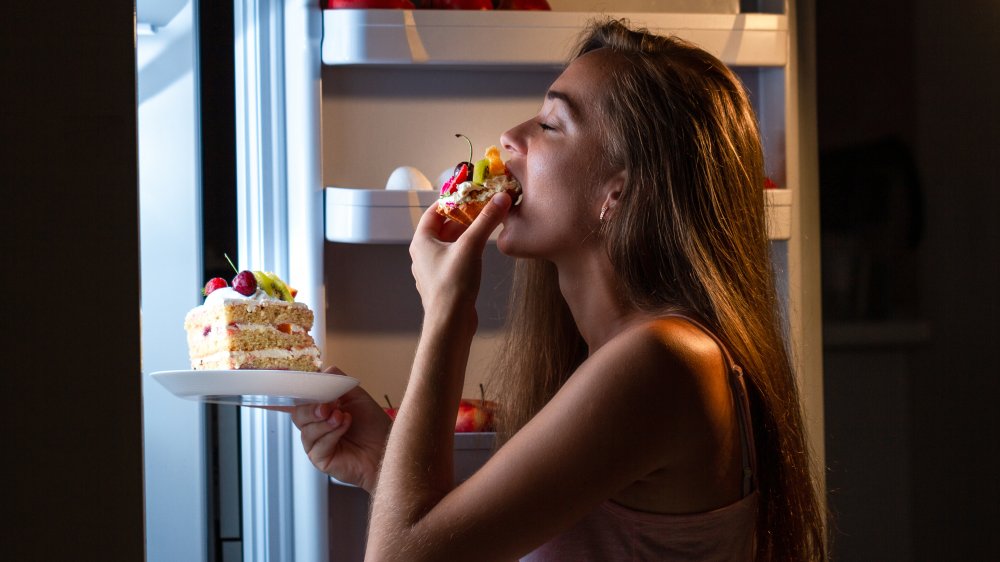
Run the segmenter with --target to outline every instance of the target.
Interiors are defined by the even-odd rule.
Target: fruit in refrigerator
[[[329,9],[414,9],[415,6],[411,0],[325,0],[325,6]]]

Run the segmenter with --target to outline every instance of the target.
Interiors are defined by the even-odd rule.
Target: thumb
[[[510,195],[505,192],[501,192],[494,195],[469,227],[464,236],[468,237],[484,246],[490,235],[501,222],[506,215],[512,203]]]

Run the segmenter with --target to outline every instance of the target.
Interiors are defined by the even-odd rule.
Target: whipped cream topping
[[[455,193],[440,196],[439,203],[453,206],[464,202],[475,201],[485,201],[501,191],[515,191],[519,194],[516,202],[520,202],[520,194],[521,188],[518,181],[505,175],[500,175],[489,178],[481,185],[468,181],[459,184]]]
[[[255,293],[249,296],[241,294],[231,287],[223,287],[215,290],[208,295],[205,300],[204,305],[208,306],[215,305],[220,305],[230,300],[273,301],[279,301],[281,300],[267,294],[266,292],[258,288]]]

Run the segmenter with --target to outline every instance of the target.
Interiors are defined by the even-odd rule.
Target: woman
[[[723,63],[697,48],[608,21],[590,28],[574,58],[550,89],[537,116],[502,135],[510,172],[523,184],[523,202],[513,210],[508,196],[499,194],[468,229],[427,210],[412,242],[413,272],[426,314],[405,398],[392,428],[378,405],[359,388],[333,404],[297,408],[292,414],[310,458],[319,469],[374,493],[367,554],[373,560],[531,559],[544,560],[825,560],[824,525],[812,482],[794,378],[782,335],[770,265],[761,192],[765,177],[756,122],[744,90]],[[518,259],[507,337],[489,388],[501,397],[500,448],[484,467],[457,488],[452,483],[452,430],[476,321],[475,303],[480,284],[482,251],[490,234],[503,221],[498,249]]]

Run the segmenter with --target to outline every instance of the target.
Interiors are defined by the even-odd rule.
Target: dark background
[[[996,216],[1000,206],[1000,112],[996,105],[1000,98],[1000,1],[980,0],[961,2],[913,1],[820,0],[816,4],[817,95],[823,256],[827,481],[835,527],[834,554],[837,560],[982,560],[994,558],[1000,544],[993,529],[1000,528],[997,397],[1000,393],[1000,370],[996,366],[1000,239]]]
[[[987,560],[997,549],[998,508],[997,399],[1000,389],[993,353],[997,347],[998,213],[998,76],[1000,4],[992,0],[962,2],[827,0],[816,2],[817,99],[823,209],[826,365],[827,477],[838,536],[833,549],[837,559]],[[4,11],[0,46],[5,82],[2,95],[2,264],[6,282],[3,385],[4,474],[8,475],[2,552],[12,560],[138,560],[143,558],[139,281],[133,20],[132,2],[109,0],[60,4],[17,3]]]

